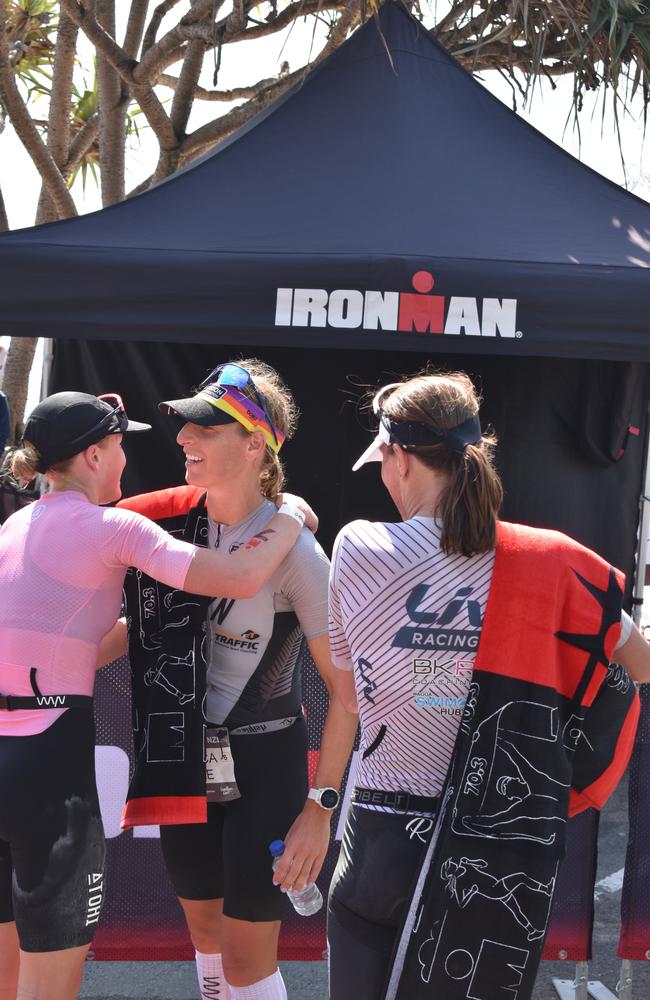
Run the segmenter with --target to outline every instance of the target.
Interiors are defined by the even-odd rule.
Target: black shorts
[[[304,805],[308,789],[307,752],[307,730],[304,718],[300,717],[289,729],[256,735],[230,735],[236,780],[242,797],[226,804],[208,804],[208,824],[161,825],[161,844],[165,863],[177,895],[188,900],[224,899],[224,914],[232,918],[250,921],[273,921],[283,919],[290,905],[284,894],[272,882],[272,860],[267,846],[275,839],[284,838]]]
[[[26,736],[0,736],[0,924],[15,920],[21,947],[25,952],[47,952],[89,944],[96,929],[105,892],[105,844],[95,781],[93,713],[84,709],[69,709],[41,734]]]
[[[421,861],[433,831],[434,819],[404,814],[391,814],[369,810],[353,804],[349,811],[338,863],[331,884],[328,906],[328,938],[330,957],[330,1000],[378,1000],[382,997],[392,955],[409,904]]]

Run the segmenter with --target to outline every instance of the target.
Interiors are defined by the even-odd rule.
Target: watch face
[[[327,809],[334,809],[338,805],[339,799],[339,795],[337,791],[328,787],[322,793],[320,799],[321,806]]]

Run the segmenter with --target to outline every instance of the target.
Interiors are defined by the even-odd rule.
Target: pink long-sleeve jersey
[[[77,491],[53,492],[12,515],[0,529],[0,695],[31,695],[30,670],[35,667],[38,686],[42,694],[92,694],[99,643],[119,616],[125,570],[131,565],[169,586],[182,589],[196,548],[188,543],[173,538],[155,524],[132,510],[98,507]],[[62,709],[0,711],[0,735],[22,736],[42,732],[58,718]]]

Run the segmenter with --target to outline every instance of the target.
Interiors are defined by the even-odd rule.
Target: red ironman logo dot
[[[435,284],[433,276],[427,271],[419,271],[412,277],[412,283],[413,287],[417,292],[424,293],[428,293],[431,291]]]

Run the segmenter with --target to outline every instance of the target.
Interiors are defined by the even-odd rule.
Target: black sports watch
[[[336,809],[339,804],[340,798],[339,792],[335,788],[329,787],[311,788],[308,794],[308,799],[312,799],[317,802],[320,807],[327,811],[332,811]]]

